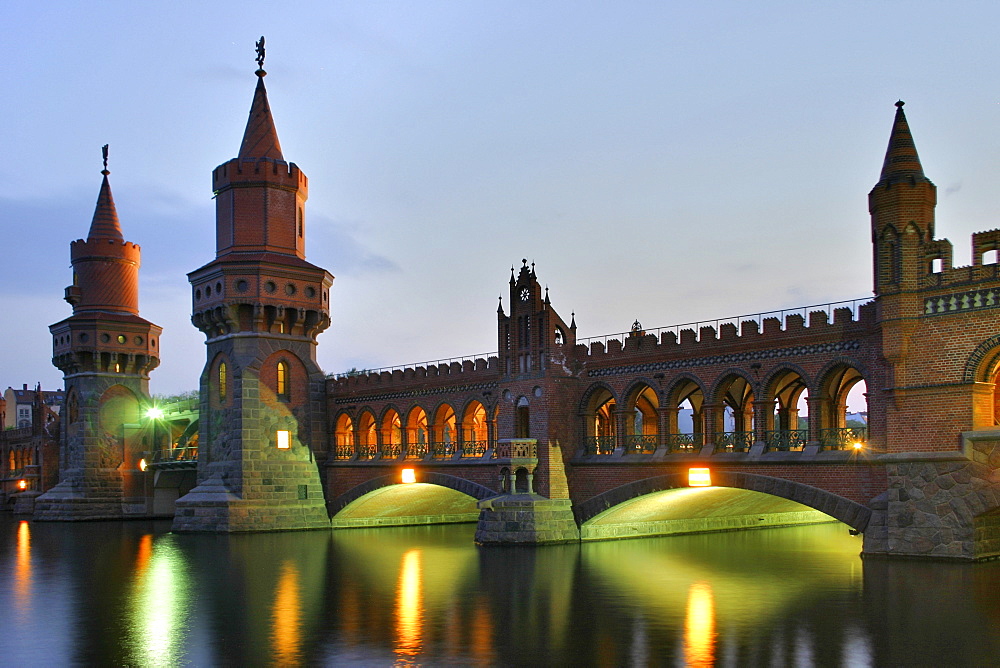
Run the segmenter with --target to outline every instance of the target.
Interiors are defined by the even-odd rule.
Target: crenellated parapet
[[[875,303],[869,302],[852,307],[827,308],[812,310],[808,307],[800,312],[778,316],[763,315],[753,319],[735,319],[725,322],[716,321],[712,324],[695,323],[659,329],[655,332],[635,331],[588,340],[575,346],[573,352],[575,361],[591,365],[600,364],[604,361],[640,360],[650,358],[692,359],[715,355],[720,351],[735,348],[747,348],[752,350],[777,349],[787,346],[802,346],[804,341],[821,348],[846,338],[866,336],[875,324]]]
[[[418,364],[411,366],[394,367],[389,369],[364,370],[339,374],[328,379],[328,388],[331,393],[339,396],[344,393],[362,392],[368,390],[380,390],[384,388],[405,387],[431,382],[462,382],[475,381],[481,378],[495,379],[499,362],[497,356],[489,356],[432,364]]]

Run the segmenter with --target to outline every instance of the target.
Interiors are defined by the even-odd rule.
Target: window
[[[227,366],[225,362],[221,362],[218,371],[218,383],[219,401],[225,401],[227,396]]]
[[[276,391],[278,398],[285,401],[289,401],[288,372],[288,364],[283,361],[278,361],[276,369]]]
[[[276,433],[276,443],[278,449],[290,449],[291,440],[290,439],[290,431],[286,430],[278,430]]]

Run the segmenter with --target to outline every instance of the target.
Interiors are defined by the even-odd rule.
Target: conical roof
[[[904,102],[899,100],[895,105],[897,109],[880,177],[880,183],[890,183],[906,179],[926,180],[908,124],[903,108]]]
[[[267,97],[266,89],[263,82],[264,70],[258,70],[258,80],[248,121],[239,153],[239,159],[253,159],[266,158],[284,161]]]
[[[88,240],[99,239],[111,239],[119,241],[124,241],[117,214],[108,178],[109,173],[106,169],[102,171],[103,179],[97,203],[88,236]]]

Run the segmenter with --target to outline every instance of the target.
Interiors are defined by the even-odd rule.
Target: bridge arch
[[[817,510],[846,524],[858,532],[863,532],[868,525],[872,512],[868,507],[843,497],[806,484],[773,477],[734,471],[712,471],[712,486],[734,488],[763,493],[793,501]],[[604,512],[627,501],[652,493],[689,487],[686,473],[674,473],[636,481],[614,488],[585,501],[573,508],[578,525],[582,526]]]
[[[417,469],[415,469],[416,482],[440,486],[459,492],[471,497],[477,501],[497,496],[497,492],[477,483],[473,482],[451,475]],[[333,517],[352,502],[374,491],[387,487],[401,484],[397,473],[373,478],[350,489],[335,498],[327,504],[329,515]]]

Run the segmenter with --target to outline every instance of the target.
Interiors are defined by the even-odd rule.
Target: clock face
[[[528,301],[530,294],[528,289],[527,288],[523,288],[520,294],[520,299],[523,301]]]

